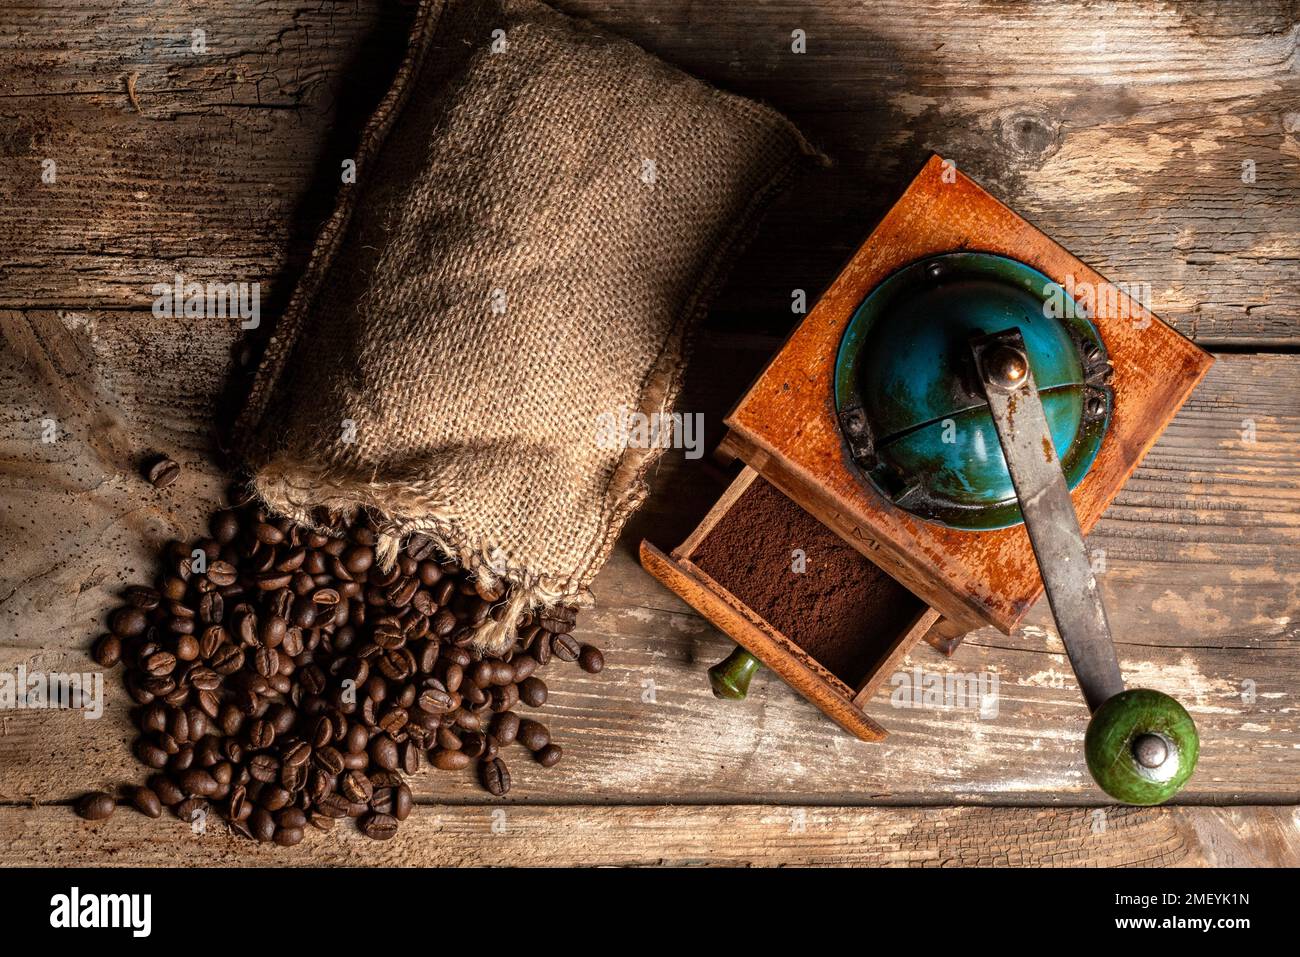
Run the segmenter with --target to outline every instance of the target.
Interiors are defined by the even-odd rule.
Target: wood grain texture
[[[838,165],[789,195],[725,293],[715,322],[730,329],[788,330],[791,289],[802,288],[812,297],[825,287],[931,151],[951,159],[1005,202],[1112,281],[1150,284],[1151,310],[1191,337],[1209,343],[1295,343],[1300,290],[1291,281],[1300,252],[1300,74],[1297,69],[1300,16],[1291,2],[1116,3],[938,0],[921,5],[905,0],[852,4],[836,0],[777,0],[760,4],[650,3],[640,0],[561,0],[562,9],[587,15],[725,89],[763,99],[787,113]],[[807,35],[807,53],[791,53],[791,32],[799,28]],[[1241,182],[1246,161],[1254,163],[1255,183]]]
[[[1099,867],[1296,866],[1300,861],[1300,836],[1294,807],[1124,809],[962,808],[932,809],[813,806],[603,807],[490,808],[418,806],[391,841],[375,843],[346,824],[322,834],[309,829],[305,841],[293,849],[263,846],[234,836],[217,820],[197,834],[169,814],[154,822],[125,807],[107,821],[92,823],[76,819],[68,807],[0,808],[0,865],[225,866],[676,866]]]
[[[149,309],[152,285],[181,273],[198,281],[262,282],[262,307],[269,314],[288,292],[286,266],[299,261],[340,184],[342,160],[350,156],[362,123],[395,71],[411,10],[394,2],[301,4],[284,0],[156,3],[151,0],[92,0],[88,3],[5,6],[0,21],[0,306],[90,306],[108,309]],[[42,181],[45,159],[55,162],[55,182]]]
[[[838,164],[792,191],[733,278],[711,320],[718,328],[781,332],[789,327],[791,289],[819,293],[932,150],[950,158],[1111,280],[1150,284],[1152,310],[1203,343],[1295,343],[1300,292],[1293,280],[1300,249],[1300,81],[1295,58],[1300,29],[1292,2],[1151,5],[1137,0],[1107,4],[1102,18],[1088,0],[1035,2],[784,0],[706,5],[682,0],[557,0],[562,10],[583,15],[722,87],[760,98],[790,115]],[[0,21],[0,307],[147,308],[151,284],[181,271],[206,279],[264,281],[266,299],[279,302],[317,217],[329,208],[341,161],[392,70],[410,9],[390,0],[305,4],[285,0],[154,3],[149,0],[83,0],[75,4],[7,5]],[[41,159],[58,162],[58,183],[41,184]],[[206,29],[207,54],[190,52],[194,29]],[[807,33],[807,53],[791,53],[791,32]],[[1246,161],[1254,163],[1255,183],[1241,182]],[[133,75],[138,111],[126,90]]]
[[[209,436],[237,332],[232,325],[154,319],[149,289],[180,271],[200,280],[261,281],[263,316],[277,315],[367,113],[394,70],[411,10],[395,2],[81,0],[0,9],[0,309],[57,342],[72,365],[43,369],[6,348],[0,355],[0,667],[80,668],[120,585],[150,576],[152,551],[167,538],[196,534],[223,486]],[[699,3],[686,0],[557,0],[696,74],[785,110],[838,164],[787,195],[718,299],[688,378],[682,409],[706,414],[708,448],[721,438],[721,420],[792,326],[791,289],[817,297],[931,151],[947,156],[1112,281],[1151,284],[1151,309],[1200,342],[1244,349],[1296,345],[1300,222],[1300,32],[1293,3],[1107,4],[1062,0]],[[680,543],[724,488],[704,465],[669,454],[650,477],[655,490],[596,584],[599,603],[579,632],[608,651],[604,674],[552,669],[545,717],[567,754],[554,770],[515,757],[506,835],[490,834],[497,804],[466,777],[422,772],[415,786],[426,806],[390,846],[339,833],[274,855],[211,835],[183,860],[219,863],[488,863],[528,859],[541,863],[1052,863],[1296,863],[1294,809],[1188,807],[1121,814],[1099,852],[1090,814],[1105,798],[1089,784],[1080,751],[1085,714],[1045,607],[1035,608],[1017,636],[975,632],[948,662],[919,646],[901,667],[999,676],[999,716],[891,708],[886,685],[873,703],[894,733],[883,746],[852,741],[779,681],[758,676],[747,703],[714,701],[703,672],[731,643],[644,572],[634,558],[639,539]],[[1107,555],[1102,581],[1127,678],[1187,700],[1206,742],[1200,770],[1180,799],[1189,804],[1300,803],[1295,695],[1300,577],[1300,359],[1294,356],[1224,355],[1099,523],[1089,542]],[[137,779],[123,697],[111,675],[107,715],[98,723],[68,713],[0,712],[0,822],[4,861],[177,863],[178,843],[166,827],[122,811],[104,825],[75,821],[66,807],[19,808]],[[167,493],[148,488],[133,466],[149,451],[168,451],[185,469]],[[124,454],[95,427],[96,412],[119,417],[129,441]],[[80,404],[51,385],[50,369],[78,370]],[[807,832],[790,836],[791,808],[732,805],[776,801],[807,808]],[[860,808],[873,804],[1057,805],[1053,808]],[[808,53],[790,53],[791,30],[807,31]],[[194,29],[206,29],[207,55],[190,53]],[[58,420],[58,441],[40,442],[45,417]],[[42,159],[56,160],[56,183],[41,183]],[[1244,161],[1255,163],[1256,183],[1241,182]]]
[[[512,759],[513,800],[524,803],[805,801],[833,803],[1104,803],[1088,779],[1080,749],[1086,714],[1046,608],[1036,608],[1013,638],[979,630],[948,661],[920,646],[901,664],[943,674],[996,673],[1000,690],[997,718],[983,721],[972,709],[924,710],[893,707],[888,682],[867,707],[892,733],[882,745],[852,741],[777,679],[759,675],[746,702],[719,702],[711,696],[704,669],[727,654],[731,642],[638,567],[635,549],[640,540],[682,541],[725,488],[710,481],[705,461],[686,461],[680,451],[669,454],[650,478],[654,491],[595,584],[598,606],[580,620],[579,636],[607,650],[607,668],[595,677],[571,667],[547,669],[551,695],[543,715],[567,753],[560,766],[544,771],[519,754]],[[1296,749],[1297,609],[1300,605],[1300,360],[1292,356],[1223,355],[1100,523],[1089,541],[1107,554],[1101,581],[1127,679],[1184,700],[1200,727],[1204,744],[1200,769],[1180,799],[1188,803],[1300,802],[1300,750]],[[41,443],[39,421],[48,407],[47,387],[16,356],[0,352],[0,667],[92,668],[85,654],[121,586],[151,576],[152,549],[168,539],[197,533],[225,483],[210,458],[209,432],[235,327],[217,322],[197,335],[182,321],[71,312],[62,318],[70,333],[83,336],[91,373],[111,386],[116,408],[139,450],[165,450],[185,467],[177,486],[159,493],[133,471],[106,468],[87,446],[87,424],[69,418],[54,444]],[[66,800],[85,790],[138,780],[123,697],[111,675],[107,715],[97,723],[66,712],[0,713],[0,801]],[[705,337],[689,376],[683,409],[704,412],[709,443],[719,434],[721,415],[776,345],[770,340]],[[431,801],[488,801],[468,776],[423,772],[415,786]]]

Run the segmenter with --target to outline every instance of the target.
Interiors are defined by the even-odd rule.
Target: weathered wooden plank
[[[1108,4],[1101,20],[1090,3],[873,2],[867,5],[788,2],[727,6],[669,3],[650,11],[642,0],[570,0],[564,9],[587,15],[727,89],[762,98],[785,110],[837,163],[836,169],[804,184],[783,203],[725,293],[717,322],[727,328],[787,329],[791,288],[822,289],[932,151],[951,159],[1017,211],[1113,281],[1150,285],[1149,308],[1187,334],[1205,341],[1293,341],[1298,291],[1286,287],[1300,253],[1300,210],[1294,198],[1300,162],[1300,79],[1294,70],[1300,27],[1293,8],[1281,2],[1151,6],[1137,1]],[[807,53],[791,53],[791,32],[805,31]],[[1247,160],[1256,181],[1241,182]]]
[[[982,720],[976,709],[920,710],[892,708],[888,682],[866,709],[894,734],[881,745],[852,741],[771,676],[758,678],[746,703],[718,702],[709,693],[703,669],[726,654],[729,642],[638,568],[633,549],[643,535],[669,545],[684,538],[725,486],[709,487],[704,464],[672,453],[653,478],[655,491],[595,585],[599,606],[582,618],[580,634],[607,650],[608,667],[598,677],[556,666],[547,677],[552,693],[543,716],[567,751],[564,763],[545,772],[520,755],[512,761],[516,801],[753,801],[815,799],[820,802],[1102,802],[1088,781],[1079,749],[1086,715],[1045,606],[1034,610],[1019,637],[977,631],[949,662],[920,647],[901,666],[948,674],[983,673],[999,678],[998,716]],[[1201,768],[1183,797],[1190,802],[1299,801],[1300,753],[1295,747],[1296,611],[1300,596],[1300,398],[1294,389],[1300,358],[1292,356],[1223,355],[1099,525],[1091,544],[1107,551],[1102,581],[1129,680],[1174,693],[1190,707],[1205,740]],[[186,467],[179,485],[158,493],[134,472],[97,459],[85,422],[59,418],[59,441],[41,443],[41,421],[52,407],[47,384],[10,353],[0,353],[0,667],[91,668],[85,654],[120,586],[150,575],[151,548],[169,538],[196,534],[224,483],[207,450],[232,328],[134,316],[73,314],[63,317],[68,335],[79,337],[93,389],[107,393],[138,451],[165,450]],[[26,711],[0,714],[0,800],[63,800],[90,788],[137,780],[123,695],[110,674],[108,712],[99,722],[71,714]],[[683,408],[704,412],[713,440],[722,413],[773,346],[768,341],[710,337],[700,345]],[[415,784],[422,797],[479,802],[486,797],[468,777],[425,772]]]
[[[199,833],[169,816],[154,822],[129,809],[120,809],[110,820],[94,823],[78,820],[67,807],[0,808],[0,866],[27,866],[52,863],[68,866],[592,866],[680,866],[1105,867],[1296,866],[1300,861],[1300,839],[1294,807],[1271,807],[1074,810],[1034,808],[851,808],[827,806],[551,807],[497,809],[438,805],[418,807],[390,842],[373,842],[345,824],[325,833],[310,831],[303,843],[292,849],[258,845],[230,834],[224,823],[213,820]]]
[[[180,273],[201,281],[262,282],[262,306],[269,313],[288,291],[278,281],[286,264],[297,261],[330,205],[361,124],[386,87],[401,51],[410,9],[394,3],[240,3],[158,3],[151,0],[101,0],[97,3],[8,7],[0,14],[0,273],[0,306],[96,304],[108,308],[150,306],[152,285]],[[54,182],[43,180],[46,160],[54,162]]]
[[[588,17],[722,87],[764,99],[786,112],[838,161],[836,169],[810,178],[785,199],[728,285],[711,320],[720,329],[787,330],[792,289],[816,295],[932,151],[945,155],[1111,280],[1149,286],[1151,309],[1203,343],[1295,343],[1300,292],[1293,280],[1300,253],[1300,78],[1295,68],[1300,26],[1289,3],[1109,4],[1102,20],[1085,0],[1020,3],[888,0],[861,6],[834,0],[717,5],[664,0],[563,0],[561,9]],[[409,13],[376,0],[306,6],[288,1],[159,4],[146,0],[87,0],[76,5],[5,8],[0,23],[0,306],[147,307],[151,285],[181,271],[205,280],[265,282],[264,302],[282,303],[299,252],[338,183],[338,165],[397,58],[391,55]],[[55,185],[40,181],[42,159],[55,159],[61,173]],[[807,53],[791,52],[793,30],[806,32]],[[195,29],[205,29],[206,54],[191,51]]]

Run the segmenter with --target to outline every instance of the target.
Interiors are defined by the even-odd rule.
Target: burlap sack
[[[796,169],[819,158],[791,125],[769,109],[707,87],[632,46],[528,0],[449,0],[420,6],[407,61],[366,131],[353,184],[322,232],[306,273],[259,369],[239,428],[256,489],[271,507],[317,528],[366,507],[381,517],[380,561],[392,561],[404,536],[419,529],[483,578],[511,582],[507,607],[472,636],[478,648],[494,652],[509,643],[515,617],[531,605],[581,602],[626,519],[647,494],[644,476],[661,447],[610,447],[596,438],[602,415],[670,412],[677,392],[687,331],[758,211]]]

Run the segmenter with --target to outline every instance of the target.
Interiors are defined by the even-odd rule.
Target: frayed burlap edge
[[[589,584],[612,551],[627,520],[649,495],[646,474],[665,449],[626,447],[607,484],[597,539],[587,548],[587,564],[566,574],[513,565],[492,542],[472,543],[453,517],[451,505],[421,491],[418,482],[386,481],[292,462],[254,444],[261,422],[303,324],[344,239],[355,204],[355,190],[345,190],[321,233],[300,283],[258,369],[234,436],[253,467],[252,489],[269,508],[323,533],[337,533],[337,523],[351,521],[363,510],[370,512],[378,527],[377,560],[382,569],[391,567],[405,539],[416,532],[430,537],[436,548],[490,586],[503,582],[511,586],[503,607],[475,630],[469,642],[481,652],[498,655],[509,648],[521,615],[549,605],[589,606],[593,601]],[[677,318],[641,388],[638,409],[646,413],[670,413],[680,391],[683,369],[692,349],[694,328],[708,307],[725,270],[755,230],[769,202],[804,168],[830,163],[787,119],[765,106],[720,92],[732,101],[738,112],[787,134],[798,150],[755,192],[694,285],[692,296]],[[378,152],[402,109],[436,31],[444,0],[422,0],[413,26],[409,48],[393,84],[366,126],[356,158],[359,171]],[[327,526],[318,522],[323,508],[331,519]]]

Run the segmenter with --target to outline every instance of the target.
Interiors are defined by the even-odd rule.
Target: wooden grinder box
[[[932,256],[960,251],[992,253],[1025,263],[1068,290],[1092,289],[1089,315],[1104,343],[1111,363],[1114,401],[1110,426],[1091,466],[1071,495],[1082,528],[1087,534],[1208,369],[1212,358],[938,157],[933,156],[725,420],[728,430],[717,452],[721,461],[743,460],[743,470],[694,532],[669,554],[643,540],[642,565],[848,731],[865,740],[880,740],[887,731],[862,710],[877,689],[921,638],[950,655],[966,632],[989,624],[1009,635],[1042,593],[1043,584],[1023,524],[989,531],[969,531],[923,520],[885,499],[852,460],[837,417],[833,388],[837,351],[853,313],[875,287],[902,268]],[[840,587],[855,589],[855,599],[837,598],[837,610],[852,616],[860,631],[811,639],[800,635],[800,589],[820,588],[819,601]],[[788,567],[794,540],[810,543],[809,565],[835,566],[834,580],[806,584],[790,574],[779,589],[771,584],[776,568],[762,566],[766,554]],[[784,515],[785,531],[765,531],[764,516]],[[727,571],[734,562],[746,569],[744,575]]]

